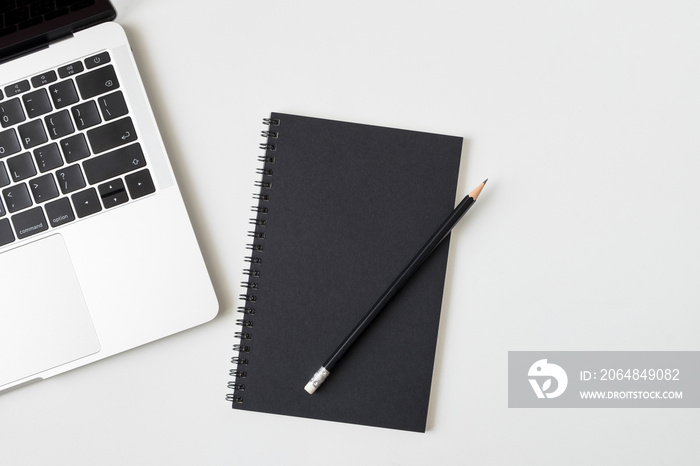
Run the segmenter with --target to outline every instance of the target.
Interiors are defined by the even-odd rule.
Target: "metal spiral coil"
[[[231,363],[237,366],[229,371],[229,375],[234,379],[226,385],[233,393],[228,394],[225,399],[232,404],[241,404],[244,400],[240,392],[244,392],[246,386],[239,380],[247,378],[247,372],[240,369],[250,363],[247,355],[253,351],[248,343],[254,340],[253,328],[255,322],[250,318],[255,315],[256,310],[254,306],[257,300],[258,281],[255,279],[261,275],[260,269],[264,247],[265,234],[264,230],[267,224],[266,217],[270,210],[267,204],[271,198],[273,170],[271,165],[275,163],[275,157],[270,153],[277,150],[277,145],[270,140],[279,139],[279,130],[272,127],[278,127],[282,124],[279,119],[265,118],[262,123],[270,128],[261,132],[261,136],[266,138],[266,142],[259,144],[260,149],[265,150],[265,154],[258,157],[259,162],[265,165],[261,168],[256,169],[256,173],[261,178],[255,181],[255,186],[259,191],[252,196],[258,203],[250,209],[256,216],[248,221],[253,227],[248,233],[248,237],[253,238],[253,242],[245,246],[251,253],[243,258],[250,266],[242,271],[247,278],[240,286],[246,291],[238,296],[245,304],[237,308],[237,312],[243,314],[242,318],[236,320],[236,325],[242,329],[234,333],[237,343],[233,345],[233,349],[237,354],[231,358]]]
[[[241,353],[246,353],[250,352],[250,347],[246,345],[237,344],[233,346],[234,351]]]
[[[256,302],[257,300],[257,296],[255,295],[245,294],[241,294],[240,296],[239,294],[239,299],[243,300],[247,302]]]
[[[231,389],[239,391],[244,391],[245,389],[245,385],[234,382],[229,382],[227,385],[229,389]]]
[[[242,282],[241,285],[243,288],[256,290],[258,288],[258,284],[254,282]]]
[[[237,325],[248,328],[252,328],[254,324],[253,321],[249,320],[242,319],[238,319],[236,322],[236,326]]]
[[[235,394],[227,394],[226,398],[226,402],[227,401],[231,403],[242,404],[243,402],[243,397],[234,395]]]

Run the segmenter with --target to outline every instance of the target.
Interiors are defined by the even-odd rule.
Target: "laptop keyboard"
[[[15,32],[67,14],[73,11],[79,10],[94,4],[94,0],[0,0],[0,36],[10,34]]]
[[[155,188],[132,120],[109,52],[103,52],[0,87],[0,247],[67,224],[153,193]]]

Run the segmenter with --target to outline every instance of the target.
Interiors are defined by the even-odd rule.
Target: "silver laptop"
[[[107,0],[0,0],[0,392],[70,370],[208,321],[217,314],[218,304],[123,29],[112,21],[116,12]]]

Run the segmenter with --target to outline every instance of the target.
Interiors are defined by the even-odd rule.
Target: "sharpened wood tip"
[[[484,182],[483,182],[476,188],[471,192],[469,193],[469,197],[473,198],[475,200],[477,199],[485,185],[488,180],[487,178]]]

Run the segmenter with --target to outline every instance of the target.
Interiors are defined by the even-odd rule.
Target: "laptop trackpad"
[[[95,353],[100,350],[100,345],[62,235],[58,234],[0,255],[0,386]]]

